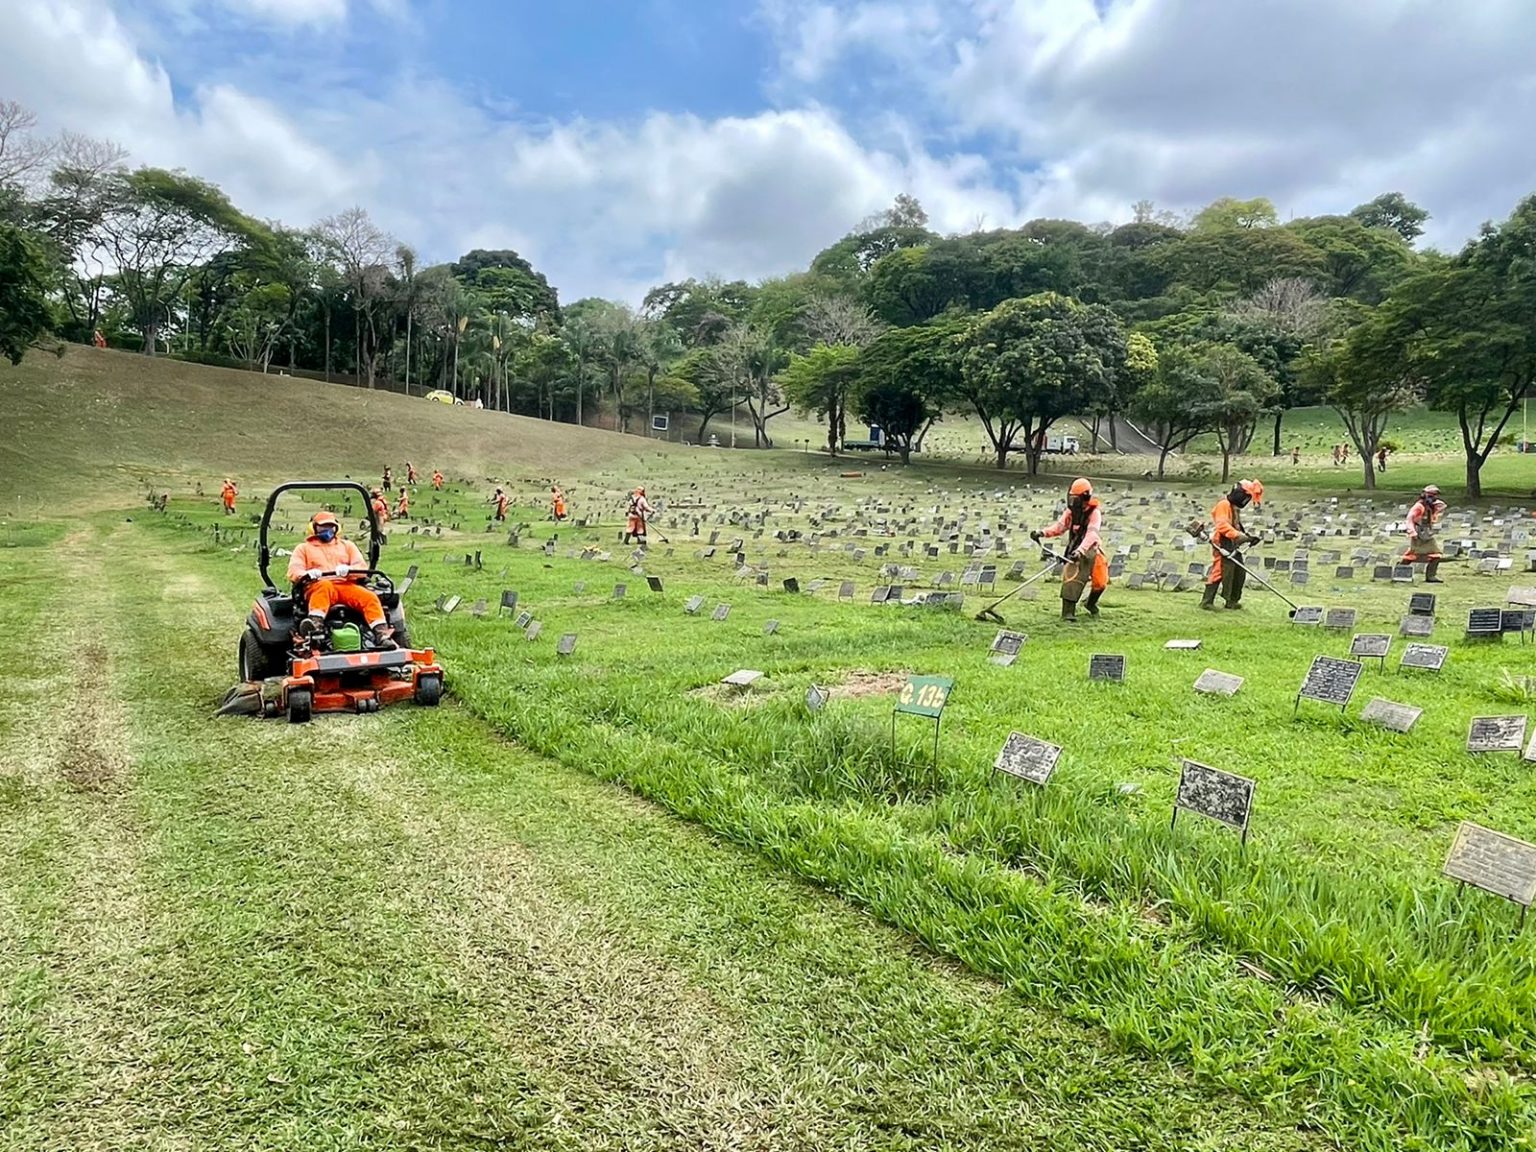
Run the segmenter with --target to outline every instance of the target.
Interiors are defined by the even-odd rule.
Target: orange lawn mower
[[[444,675],[432,650],[411,648],[399,592],[377,564],[383,535],[365,488],[351,481],[294,481],[277,486],[268,498],[258,532],[258,567],[265,585],[255,600],[239,643],[239,682],[225,697],[217,713],[275,716],[285,713],[291,723],[307,723],[314,712],[375,712],[385,705],[409,701],[432,708],[441,700]],[[269,527],[280,495],[292,491],[356,492],[367,512],[367,569],[348,572],[377,595],[393,633],[392,646],[379,642],[359,612],[347,605],[334,604],[316,629],[297,627],[306,616],[306,588],[312,581],[301,581],[286,592],[279,591],[270,573]]]

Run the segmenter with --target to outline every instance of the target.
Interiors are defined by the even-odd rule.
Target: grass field
[[[31,512],[0,525],[0,628],[31,637],[35,663],[0,703],[0,966],[5,982],[0,1098],[7,1146],[529,1147],[1512,1148],[1532,1143],[1536,976],[1512,907],[1439,878],[1447,844],[1461,819],[1536,840],[1536,784],[1519,758],[1462,751],[1470,716],[1529,712],[1530,647],[1461,643],[1458,622],[1470,606],[1501,602],[1509,579],[1447,565],[1435,637],[1452,655],[1435,677],[1371,668],[1347,712],[1293,699],[1313,654],[1343,654],[1350,635],[1289,625],[1285,605],[1250,584],[1247,613],[1199,614],[1194,595],[1111,587],[1102,619],[1071,629],[1055,621],[1054,585],[1001,609],[1030,639],[1012,668],[992,666],[973,588],[961,613],[866,603],[882,560],[839,548],[932,539],[961,512],[1016,542],[1055,505],[1058,484],[964,468],[879,469],[802,454],[658,450],[575,429],[564,447],[491,438],[459,465],[452,430],[408,429],[419,466],[448,463],[452,490],[386,547],[386,567],[418,566],[411,626],[449,669],[448,706],[289,725],[211,716],[256,579],[247,519],[233,532],[209,499],[226,452],[254,462],[244,506],[283,468],[257,451],[254,406],[213,405],[172,437],[133,417],[131,465],[79,466],[97,432],[38,424],[52,471],[3,473],[31,509],[64,477],[104,509],[67,520]],[[1256,779],[1251,839],[1190,817],[1167,823],[1181,756]],[[1357,606],[1360,631],[1396,632],[1404,588],[1327,578],[1305,588],[1305,603]],[[930,726],[908,717],[891,731],[893,692],[910,672],[954,677],[936,766]],[[638,480],[670,505],[637,572],[617,542],[617,493]],[[991,773],[992,758],[1011,729],[1063,745],[1058,771],[1044,790]],[[1320,521],[1328,467],[1270,488],[1268,516]],[[514,548],[485,521],[486,475],[513,482],[526,528]],[[1376,694],[1426,709],[1412,735],[1391,735],[1358,719]],[[546,521],[539,472],[556,466],[587,529]],[[1105,487],[1111,530],[1138,515],[1152,485]],[[1233,699],[1198,697],[1190,685],[1207,666],[1247,677]],[[493,609],[505,587],[544,625],[534,642]],[[1090,652],[1125,654],[1125,685],[1087,683]],[[345,465],[369,477],[407,453],[352,446]],[[324,443],[300,440],[283,451],[300,472],[324,469]],[[917,589],[966,561],[916,551]],[[736,536],[767,586],[733,576],[725,545]],[[1209,486],[1175,490],[1156,515],[1209,505]],[[1385,531],[1404,497],[1389,491],[1360,520]],[[139,470],[174,499],[166,516],[145,511]],[[718,681],[743,666],[767,675],[739,696]],[[779,591],[786,576],[831,582],[817,595]],[[136,393],[97,379],[99,394],[137,412]],[[817,553],[786,530],[844,533]],[[811,683],[834,690],[820,713],[802,702]],[[1171,636],[1201,637],[1198,653],[1165,651]],[[841,579],[857,582],[854,604],[832,599]],[[452,616],[432,611],[442,595],[465,598]]]

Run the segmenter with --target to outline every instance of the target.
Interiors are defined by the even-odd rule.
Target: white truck
[[[1048,454],[1056,454],[1075,455],[1079,452],[1080,446],[1078,438],[1072,435],[1053,434],[1044,435],[1040,450]]]

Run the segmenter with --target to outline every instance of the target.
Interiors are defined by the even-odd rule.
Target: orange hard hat
[[[1239,487],[1250,496],[1256,506],[1261,506],[1264,491],[1262,483],[1256,479],[1239,481]]]
[[[1091,496],[1093,492],[1092,483],[1086,478],[1078,478],[1072,482],[1069,491],[1069,495],[1073,497],[1082,496]]]

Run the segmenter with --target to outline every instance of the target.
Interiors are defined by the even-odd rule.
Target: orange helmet
[[[1093,493],[1092,483],[1086,478],[1077,478],[1070,486],[1069,493],[1070,497],[1087,496],[1091,497]]]
[[[1437,485],[1428,485],[1423,489],[1422,496],[1426,498],[1437,499],[1440,495],[1440,490]]]
[[[1261,506],[1264,491],[1262,483],[1256,479],[1239,481],[1239,487],[1250,496],[1255,506]]]

